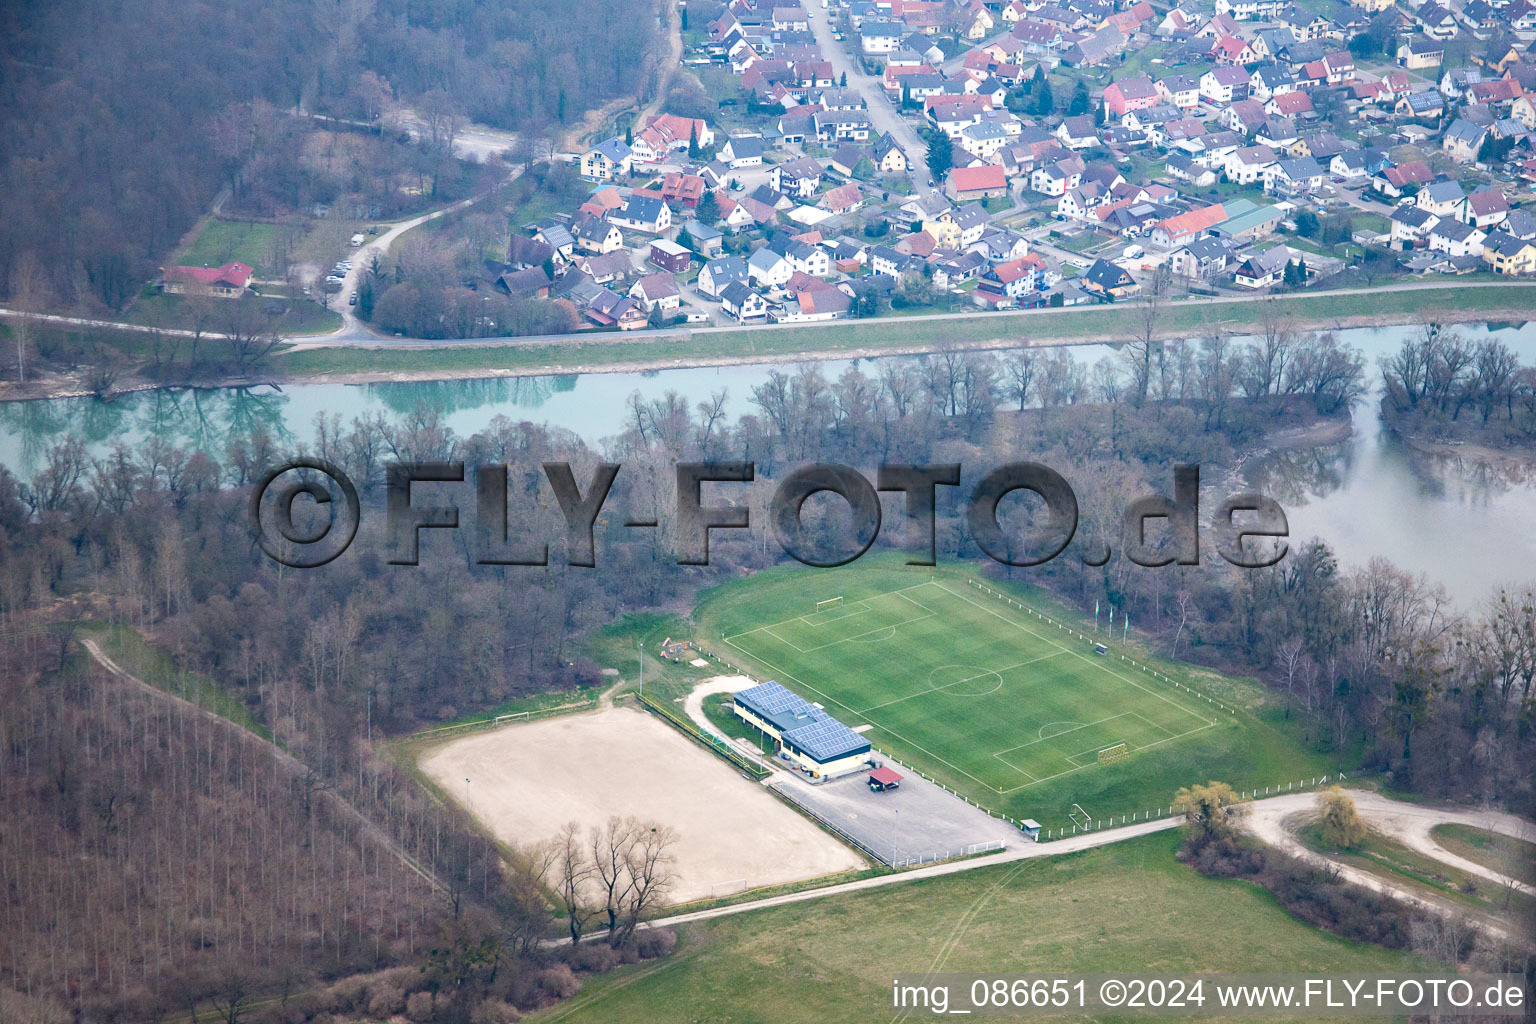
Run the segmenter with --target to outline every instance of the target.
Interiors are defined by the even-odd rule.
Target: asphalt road
[[[885,92],[879,79],[865,74],[860,63],[855,61],[841,43],[833,38],[833,30],[829,21],[830,11],[810,11],[810,25],[819,47],[838,75],[847,74],[848,88],[855,89],[864,97],[872,125],[884,135],[892,135],[906,154],[914,184],[919,191],[931,189],[935,186],[925,160],[927,149],[911,123],[902,118]]]

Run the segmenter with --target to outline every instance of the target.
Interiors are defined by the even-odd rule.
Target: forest
[[[554,5],[518,0],[429,4],[418,0],[277,0],[254,8],[187,2],[88,0],[81,5],[10,4],[0,11],[5,73],[0,76],[0,130],[8,142],[0,161],[0,287],[13,302],[21,283],[37,306],[102,309],[125,304],[222,192],[228,209],[268,218],[356,194],[383,217],[395,192],[381,186],[395,176],[458,179],[431,130],[411,144],[366,130],[392,108],[408,108],[427,125],[474,119],[544,139],[610,99],[642,92],[651,74],[646,59],[657,33],[653,5],[639,0],[580,0]],[[318,132],[306,114],[356,121],[361,131]]]
[[[624,431],[600,442],[499,416],[484,431],[461,437],[426,405],[393,417],[317,417],[303,452],[333,461],[357,481],[367,510],[382,511],[384,466],[398,460],[508,464],[511,507],[530,536],[565,536],[540,463],[565,460],[584,482],[600,460],[623,463],[608,502],[636,517],[655,510],[660,528],[634,532],[610,515],[597,524],[598,571],[569,565],[558,541],[546,567],[474,565],[462,531],[425,531],[419,566],[388,565],[382,514],[366,514],[354,549],[321,570],[285,570],[257,550],[243,510],[261,470],[290,457],[259,424],[218,451],[183,450],[155,440],[95,457],[69,437],[53,443],[29,480],[0,469],[0,630],[108,619],[148,638],[158,653],[212,681],[302,766],[287,776],[256,773],[230,729],[147,709],[133,693],[84,682],[100,675],[64,644],[43,645],[7,682],[15,696],[0,702],[8,806],[36,821],[0,872],[60,872],[54,887],[7,885],[5,899],[36,899],[30,925],[111,865],[118,830],[141,838],[140,872],[164,872],[196,852],[165,845],[208,807],[119,806],[112,793],[155,788],[159,761],[135,758],[120,731],[156,737],[157,758],[196,758],[207,791],[240,789],[239,800],[275,817],[267,842],[277,860],[351,834],[355,845],[325,870],[351,877],[332,908],[311,921],[302,952],[330,970],[389,967],[434,920],[469,948],[517,949],[517,922],[550,926],[537,886],[559,878],[557,850],[506,869],[482,837],[429,799],[385,756],[382,740],[534,693],[596,685],[599,675],[582,638],[630,613],[687,609],[703,586],[784,560],[768,529],[716,533],[708,567],[678,565],[672,482],[677,461],[751,458],[759,478],[735,492],[761,524],[778,478],[805,461],[997,464],[1024,456],[1064,470],[1079,497],[1085,541],[1119,534],[1119,516],[1129,498],[1170,489],[1174,463],[1196,463],[1218,484],[1278,430],[1305,432],[1342,422],[1367,385],[1363,356],[1331,335],[1301,333],[1276,318],[1257,338],[1135,344],[1089,368],[1059,350],[941,351],[866,373],[856,363],[830,380],[816,364],[774,374],[750,395],[751,410],[733,421],[722,413],[727,395],[631,397]],[[1536,806],[1529,766],[1536,757],[1536,593],[1528,583],[1458,612],[1428,580],[1381,561],[1346,570],[1320,539],[1290,537],[1288,556],[1271,568],[1245,572],[1219,562],[1148,569],[1118,558],[1099,568],[1069,557],[1031,571],[986,562],[970,541],[960,500],[940,488],[938,558],[972,560],[998,576],[1042,585],[1085,609],[1104,599],[1129,611],[1145,639],[1170,656],[1264,679],[1303,740],[1408,791],[1500,805],[1528,815]],[[238,849],[212,861],[166,917],[127,922],[103,904],[99,926],[159,937],[199,916],[221,945],[278,963],[294,951],[259,934],[295,912],[264,892],[256,860]],[[11,984],[70,1002],[59,958],[121,984],[144,977],[204,979],[219,963],[194,943],[114,964],[94,963],[88,936],[75,932],[0,958]],[[422,911],[377,911],[377,890],[407,892],[417,884],[356,835],[343,810],[303,802],[317,788],[354,807],[449,890]],[[233,919],[207,898],[252,871],[258,898]],[[846,510],[820,497],[804,506],[813,535],[843,530]],[[65,862],[36,853],[31,839],[85,855]],[[505,975],[535,980],[549,967],[533,963]],[[1008,529],[1027,529],[1029,508],[1009,512]],[[73,781],[87,758],[102,781]],[[436,485],[423,485],[415,501],[433,505]],[[56,688],[63,702],[42,700],[37,688]]]

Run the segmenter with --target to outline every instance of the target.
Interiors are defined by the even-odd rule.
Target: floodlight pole
[[[643,698],[643,641],[639,641],[637,649],[637,657],[639,672],[639,693]]]

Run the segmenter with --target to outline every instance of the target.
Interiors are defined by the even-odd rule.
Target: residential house
[[[908,169],[908,162],[905,154],[891,136],[886,135],[874,146],[874,160],[879,171],[883,174],[896,174],[905,173]]]
[[[815,160],[809,157],[800,157],[785,163],[775,165],[770,172],[769,181],[773,189],[785,195],[800,198],[807,198],[813,195],[820,183],[823,172],[822,166]]]
[[[1485,237],[1483,257],[1493,272],[1504,275],[1529,275],[1536,272],[1536,244],[1528,239],[1522,239],[1496,229]]]
[[[1206,72],[1200,78],[1200,97],[1215,106],[1226,107],[1235,101],[1247,99],[1251,75],[1242,67],[1218,67]]]
[[[733,283],[747,283],[749,279],[747,262],[739,256],[724,256],[707,262],[701,269],[695,283],[700,292],[712,298],[719,298],[725,287]]]
[[[600,288],[597,294],[586,304],[586,316],[600,326],[617,327],[621,330],[632,330],[647,327],[647,313],[641,304],[628,295],[620,295],[607,288]]]
[[[1294,198],[1308,195],[1320,189],[1327,174],[1313,157],[1278,159],[1265,176],[1264,185],[1266,191]]]
[[[946,194],[956,201],[972,200],[1003,196],[1007,194],[1007,181],[1004,169],[999,164],[965,168],[951,168],[945,188]]]
[[[1037,256],[1030,254],[996,265],[979,276],[973,299],[978,305],[1001,306],[1010,304],[1026,293],[1044,290],[1046,268],[1044,262]]]
[[[755,136],[733,137],[727,138],[718,151],[719,158],[732,169],[760,166],[763,162],[765,147],[763,139]]]
[[[1452,12],[1436,0],[1427,0],[1414,12],[1413,19],[1427,37],[1443,41],[1453,38],[1459,33],[1459,25]]]
[[[1211,238],[1197,238],[1177,247],[1169,256],[1169,265],[1172,273],[1187,280],[1207,282],[1215,279],[1227,270],[1232,258],[1232,246],[1223,240]]]
[[[581,155],[579,163],[579,172],[583,178],[594,181],[609,181],[615,177],[628,174],[630,170],[632,158],[632,148],[620,138],[614,137],[599,143]]]
[[[694,255],[691,250],[670,240],[658,238],[650,243],[647,257],[649,262],[671,273],[683,273],[689,268]]]
[[[162,270],[161,290],[168,294],[208,296],[222,299],[239,298],[245,294],[254,272],[252,267],[239,262],[229,262],[216,267],[173,266]]]
[[[1254,289],[1269,287],[1282,282],[1285,270],[1293,260],[1293,254],[1285,245],[1277,245],[1262,252],[1250,255],[1239,263],[1234,274],[1234,284]]]
[[[770,247],[762,247],[753,252],[747,260],[749,280],[762,288],[769,289],[779,288],[786,284],[796,269],[787,257]]]
[[[1161,220],[1154,228],[1151,236],[1153,243],[1166,250],[1174,249],[1202,236],[1208,229],[1228,218],[1221,203],[1195,209]]]
[[[580,214],[573,221],[569,229],[575,241],[576,250],[600,254],[614,251],[623,245],[623,237],[620,228],[606,219],[590,214]]]
[[[1396,208],[1390,216],[1389,244],[1394,248],[1409,249],[1427,244],[1429,232],[1441,218],[1427,210],[1411,204],[1406,204]]]
[[[681,306],[681,293],[673,276],[668,273],[659,273],[642,277],[633,284],[628,294],[643,306],[648,314],[657,309],[663,314],[675,313]]]
[[[858,209],[864,202],[862,191],[857,183],[849,182],[831,189],[823,196],[820,204],[822,208],[835,215],[850,213]]]
[[[1455,218],[1464,205],[1465,195],[1459,183],[1452,180],[1430,181],[1420,188],[1415,198],[1416,205],[1442,218]]]
[[[1477,190],[1466,197],[1456,217],[1464,222],[1485,230],[1501,223],[1509,216],[1510,208],[1507,198],[1500,189],[1490,187]]]
[[[1101,258],[1094,261],[1080,279],[1081,287],[1107,300],[1124,298],[1135,294],[1140,291],[1140,286],[1125,269],[1117,264]]]
[[[1471,256],[1481,257],[1486,233],[1480,229],[1452,218],[1442,218],[1430,229],[1428,237],[1428,248],[1432,251],[1442,252],[1452,258]]]
[[[663,200],[646,196],[632,195],[626,201],[622,207],[610,215],[610,220],[621,228],[651,234],[662,234],[672,227],[672,216],[670,208]]]
[[[662,199],[674,208],[694,209],[706,190],[706,180],[700,175],[671,172],[665,176],[660,190]]]
[[[1408,161],[1394,167],[1386,167],[1372,179],[1372,189],[1392,198],[1398,198],[1410,192],[1416,191],[1424,184],[1431,181],[1435,175],[1425,161]]]
[[[1104,90],[1102,103],[1109,115],[1118,118],[1134,110],[1144,109],[1157,105],[1159,98],[1159,91],[1150,78],[1143,76],[1136,76],[1111,82]]]
[[[707,148],[714,143],[714,133],[703,119],[682,117],[665,113],[648,117],[640,130],[633,135],[632,160],[637,163],[651,163],[663,161],[669,153],[688,150],[692,147]]]
[[[723,248],[723,234],[714,227],[705,225],[696,220],[689,220],[682,226],[693,242],[693,251],[703,258],[708,259],[712,258]]]
[[[739,321],[743,322],[767,318],[769,308],[765,297],[742,282],[733,282],[724,287],[719,296],[722,310]]]
[[[1084,115],[1064,118],[1055,134],[1065,147],[1071,150],[1083,150],[1096,145],[1099,141],[1096,121],[1093,115]]]
[[[1187,74],[1175,74],[1163,77],[1155,83],[1156,91],[1163,102],[1181,110],[1192,110],[1198,108],[1200,97],[1200,82],[1197,77]]]

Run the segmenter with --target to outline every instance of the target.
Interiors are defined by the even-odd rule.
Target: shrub
[[[435,1008],[433,995],[429,992],[419,992],[410,996],[406,1003],[405,1013],[408,1018],[417,1024],[424,1024],[432,1018]]]
[[[470,1018],[471,1024],[514,1024],[521,1019],[521,1015],[515,1007],[511,1004],[499,999],[487,999],[480,1003],[471,1013]]]
[[[620,963],[621,957],[618,951],[602,942],[590,942],[564,948],[564,960],[573,970],[588,973],[603,973],[612,969]]]
[[[675,930],[666,928],[645,929],[638,933],[635,944],[636,953],[643,959],[653,959],[669,955],[676,946],[677,938]]]
[[[406,1000],[404,992],[398,987],[386,983],[372,988],[367,1005],[369,1015],[387,1017],[401,1012],[405,1008]]]
[[[580,989],[580,982],[567,964],[557,964],[540,971],[536,978],[536,984],[540,992],[555,999],[566,999],[575,995]]]

